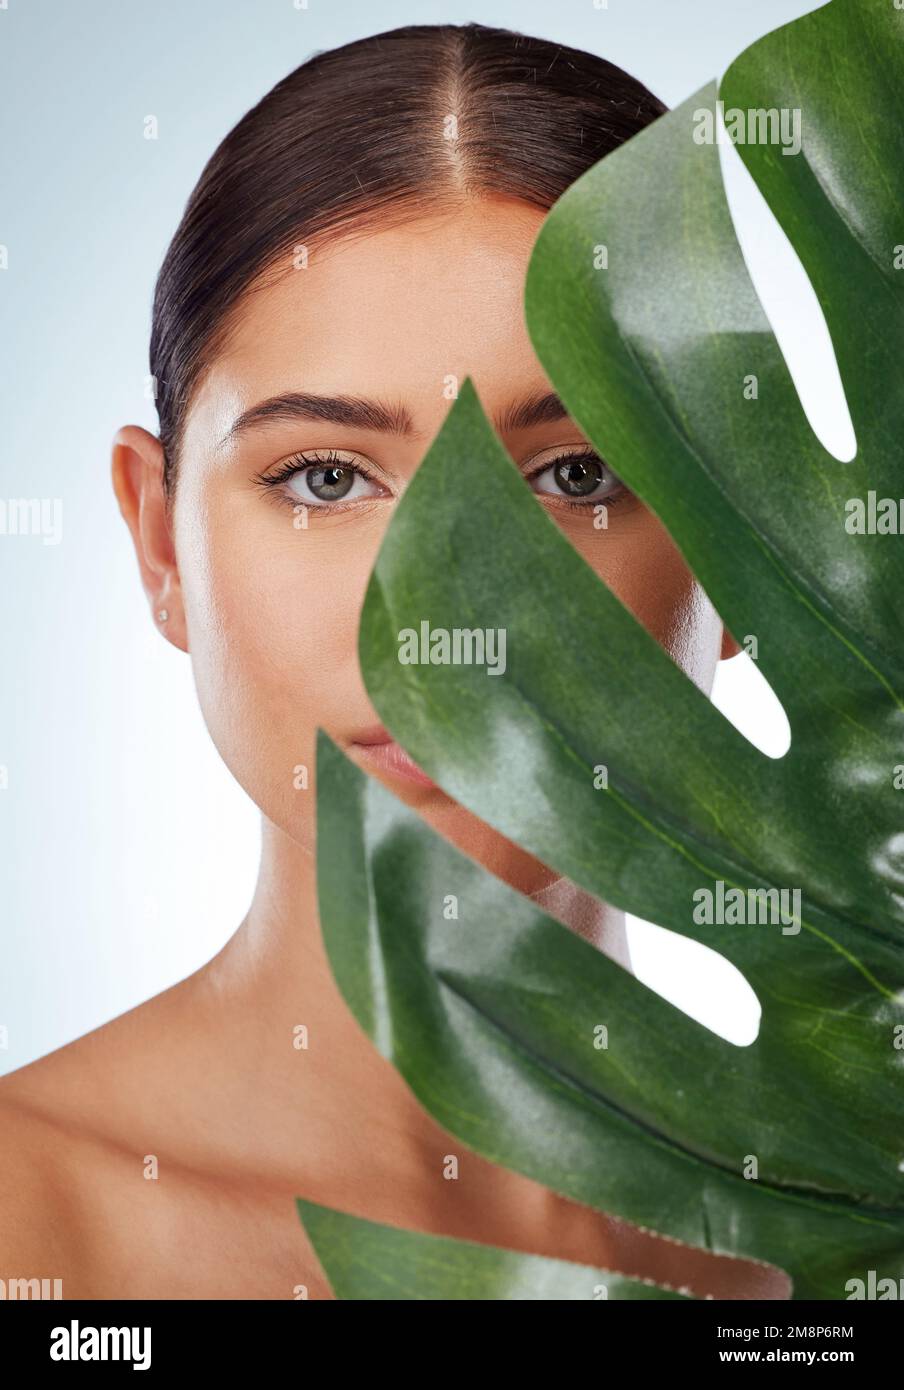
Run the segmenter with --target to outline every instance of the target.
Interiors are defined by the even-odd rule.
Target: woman
[[[132,535],[152,617],[164,637],[190,655],[203,713],[222,758],[263,811],[261,878],[246,920],[218,956],[184,982],[0,1082],[4,1187],[0,1247],[7,1270],[62,1278],[64,1298],[331,1298],[293,1205],[296,1195],[382,1222],[565,1258],[726,1297],[785,1295],[785,1277],[767,1268],[696,1252],[578,1207],[524,1178],[470,1155],[456,1184],[440,1180],[448,1140],[356,1025],[327,966],[314,904],[314,787],[299,791],[298,765],[313,769],[317,726],[455,843],[630,968],[622,917],[585,897],[448,800],[387,737],[366,695],[355,654],[359,608],[386,522],[450,408],[449,384],[471,376],[488,416],[536,495],[584,557],[701,686],[709,689],[718,659],[736,649],[661,525],[616,479],[556,402],[526,334],[521,298],[530,251],[548,208],[582,172],[665,110],[643,86],[601,59],[545,41],[473,25],[405,27],[317,55],[278,84],[229,134],[204,170],[165,258],[156,289],[150,352],[161,434],[124,426],[112,446],[115,493]],[[308,1028],[308,1050],[292,1046],[297,1024]],[[606,530],[592,525],[599,502],[610,510]]]

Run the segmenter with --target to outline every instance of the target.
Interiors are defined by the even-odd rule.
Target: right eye
[[[300,500],[318,505],[344,500],[355,500],[362,497],[379,495],[379,489],[357,469],[347,464],[325,465],[317,464],[295,473],[288,481],[289,490],[297,493]]]
[[[267,487],[279,488],[288,501],[303,503],[313,508],[324,508],[336,503],[347,503],[385,495],[385,490],[357,464],[331,453],[327,457],[318,459],[303,455],[287,460],[275,473],[261,477],[260,481]]]

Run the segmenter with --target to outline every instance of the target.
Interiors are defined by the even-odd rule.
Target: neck
[[[377,1052],[354,1018],[333,980],[318,924],[313,853],[264,820],[260,877],[248,915],[232,939],[198,976],[203,1017],[197,1018],[197,999],[192,1000],[194,1027],[212,1040],[206,1064],[219,1079],[205,1144],[225,1142],[224,1162],[244,1168],[249,1162],[264,1180],[352,1212],[362,1203],[360,1192],[385,1188],[391,1205],[403,1195],[408,1213],[436,1198],[436,1174],[451,1141],[413,1097],[394,1067]],[[532,900],[630,970],[623,915],[602,905],[567,882],[543,871],[547,881],[529,884]],[[493,850],[496,873],[515,872],[519,859],[501,863],[498,841]],[[223,1135],[224,1113],[230,1124]]]

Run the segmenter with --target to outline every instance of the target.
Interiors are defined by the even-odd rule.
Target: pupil
[[[354,481],[354,472],[351,468],[340,466],[321,467],[317,466],[309,469],[307,473],[307,483],[313,494],[322,500],[337,500],[349,493]]]
[[[560,462],[554,468],[554,478],[564,493],[575,496],[586,496],[598,487],[602,479],[602,469],[598,460],[587,460],[576,458]]]

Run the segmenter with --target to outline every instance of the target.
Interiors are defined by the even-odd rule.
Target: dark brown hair
[[[226,136],[203,170],[163,261],[155,289],[150,350],[167,486],[172,491],[182,430],[191,393],[228,334],[230,314],[251,286],[292,269],[295,246],[343,231],[407,220],[433,208],[488,194],[509,195],[547,210],[587,168],[667,110],[643,85],[601,57],[515,32],[471,23],[463,25],[410,25],[317,53],[278,83]]]

